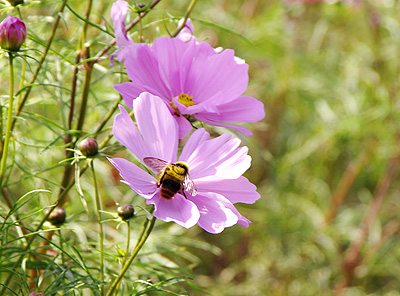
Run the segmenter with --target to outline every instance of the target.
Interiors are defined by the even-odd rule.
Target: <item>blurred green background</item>
[[[257,186],[262,198],[253,205],[237,205],[238,210],[253,222],[248,229],[234,226],[217,235],[208,234],[198,227],[186,230],[176,225],[159,221],[139,259],[128,274],[131,279],[156,282],[181,276],[193,278],[167,288],[179,293],[186,290],[189,295],[243,296],[255,295],[400,295],[400,245],[399,144],[400,4],[398,0],[332,1],[325,3],[308,3],[258,0],[228,1],[199,0],[191,16],[197,38],[208,42],[215,47],[231,48],[249,64],[249,87],[246,94],[264,101],[266,116],[262,122],[247,125],[254,133],[253,137],[240,136],[244,145],[249,146],[253,165],[246,175]],[[53,193],[31,200],[22,212],[34,225],[43,217],[43,209],[56,199],[63,170],[64,146],[72,68],[65,60],[74,60],[81,27],[72,13],[67,11],[52,52],[40,77],[41,87],[35,87],[15,133],[14,167],[7,186],[16,199],[36,187],[50,189]],[[76,247],[88,266],[95,266],[98,256],[93,245],[97,237],[96,219],[94,213],[85,211],[75,190],[71,190],[70,201],[66,205],[68,216],[64,237],[66,245]],[[85,131],[91,134],[118,97],[111,85],[127,79],[119,64],[113,66],[106,60],[96,65],[93,75]],[[96,161],[105,211],[116,213],[115,202],[145,205],[127,186],[118,182],[119,178],[105,159]],[[47,37],[56,1],[31,1],[21,8],[31,36],[28,46],[44,49],[31,39]],[[158,21],[163,18],[183,16],[190,1],[164,0],[143,20],[145,41],[151,41],[159,34],[166,34],[165,26],[172,32],[175,25]],[[120,268],[115,257],[116,245],[123,248],[127,233],[124,225],[116,229],[116,222],[106,222],[106,244],[109,275]],[[100,1],[95,3],[91,20],[112,31],[110,13],[111,1]],[[113,37],[90,28],[93,55]],[[89,172],[79,180],[89,209],[93,209],[91,176]],[[7,101],[7,58],[0,59],[0,82],[2,103]],[[82,15],[86,8],[81,1],[70,1],[70,6]],[[118,155],[132,159],[127,152],[119,149]],[[138,41],[136,26],[131,33],[134,41]],[[105,152],[115,155],[115,146],[110,146]],[[138,232],[142,221],[133,225],[133,232]],[[3,204],[1,210],[4,215],[8,208]],[[59,85],[55,89],[45,83]],[[147,294],[162,295],[162,291]],[[126,280],[127,287],[133,284]]]

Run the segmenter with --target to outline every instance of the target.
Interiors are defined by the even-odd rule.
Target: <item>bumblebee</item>
[[[172,199],[177,193],[181,193],[187,199],[184,190],[188,193],[193,196],[197,195],[197,190],[194,184],[189,175],[189,169],[186,163],[182,162],[170,163],[160,159],[152,157],[145,157],[143,160],[146,165],[156,174],[159,176],[158,188],[160,186],[160,193],[162,197],[168,200]]]

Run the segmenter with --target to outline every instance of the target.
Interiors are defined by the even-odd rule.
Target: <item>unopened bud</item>
[[[61,207],[57,207],[52,211],[47,219],[52,225],[56,226],[60,225],[64,223],[66,218],[66,212],[65,208]]]
[[[88,137],[80,142],[78,147],[82,154],[86,156],[93,156],[97,154],[98,150],[98,146],[97,142],[94,138],[90,137]]]
[[[24,42],[26,38],[27,33],[26,32],[26,28],[24,22],[17,17],[11,16],[7,16],[0,24],[0,47],[6,50],[13,51],[18,51]]]
[[[126,220],[130,219],[130,218],[134,217],[134,207],[132,205],[128,204],[118,207],[118,214],[121,219]]]
[[[141,3],[137,3],[133,8],[133,11],[137,13],[140,13],[145,12],[149,9],[148,8],[145,4]]]
[[[23,4],[24,2],[24,0],[7,0],[12,6],[16,6],[20,4]]]

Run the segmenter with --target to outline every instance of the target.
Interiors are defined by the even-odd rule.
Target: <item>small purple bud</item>
[[[24,42],[26,38],[27,33],[26,32],[26,28],[24,22],[17,17],[11,16],[7,16],[0,24],[0,47],[6,50],[13,51],[18,51]]]
[[[24,0],[7,0],[12,6],[16,6],[20,4],[23,4],[24,2]]]
[[[133,12],[138,13],[146,12],[148,9],[148,7],[144,4],[140,3],[136,3],[138,4],[134,5],[133,10]]]
[[[126,220],[130,219],[130,218],[134,217],[134,207],[132,205],[128,204],[124,205],[123,205],[119,207],[118,208],[118,214],[121,219]]]
[[[78,147],[82,154],[86,156],[94,156],[98,151],[98,146],[97,142],[94,138],[90,137],[88,137],[80,142]]]
[[[48,218],[47,220],[53,225],[56,226],[61,225],[65,222],[66,216],[66,212],[65,208],[61,207],[56,207],[51,213]]]

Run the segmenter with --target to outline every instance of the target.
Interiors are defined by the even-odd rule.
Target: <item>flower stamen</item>
[[[195,105],[195,103],[192,97],[187,94],[181,93],[178,98],[178,102],[186,106],[187,107]],[[179,115],[180,113],[178,109],[174,104],[173,102],[173,98],[172,97],[170,104],[170,106],[177,112],[175,113]]]

